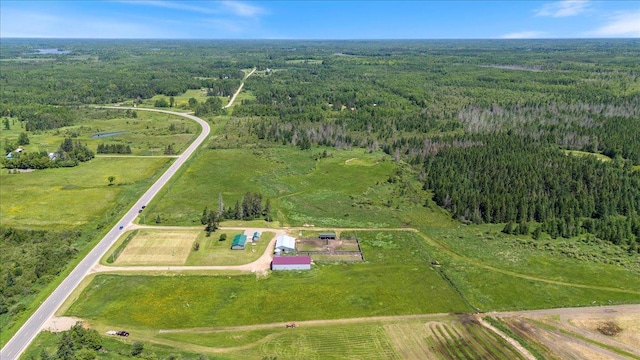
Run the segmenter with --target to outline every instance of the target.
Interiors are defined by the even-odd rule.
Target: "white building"
[[[284,235],[279,235],[276,240],[275,250],[277,253],[279,249],[280,252],[294,252],[295,250],[295,238],[290,236]]]

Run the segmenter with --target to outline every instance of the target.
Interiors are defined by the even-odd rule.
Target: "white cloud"
[[[507,39],[535,39],[542,38],[545,36],[545,32],[537,31],[523,31],[521,32],[517,32],[505,34],[500,37],[500,38]]]
[[[611,16],[609,16],[607,22],[600,27],[587,33],[588,36],[603,37],[640,37],[640,10],[634,10],[636,11],[622,12],[618,12]]]
[[[67,15],[8,9],[0,14],[0,32],[3,37],[48,38],[137,38],[180,37],[181,35],[163,25],[155,26],[149,25],[136,21],[116,20],[104,17],[75,17],[72,22]]]
[[[239,1],[230,0],[228,1],[222,1],[222,5],[225,7],[235,15],[248,17],[252,17],[260,14],[264,12],[262,8],[252,5],[244,3]]]
[[[115,1],[122,3],[132,5],[144,5],[164,8],[194,12],[205,14],[217,14],[221,12],[220,10],[213,7],[198,6],[192,5],[182,2],[163,1],[157,0],[150,0],[128,1]],[[204,4],[211,4],[212,2],[205,1]]]
[[[243,17],[253,17],[264,12],[263,8],[238,1],[201,1],[196,6],[186,2],[153,0],[142,0],[134,1],[116,0],[116,2],[132,5],[142,5],[165,8],[206,14],[228,14]]]
[[[536,16],[562,17],[566,17],[575,16],[585,12],[588,10],[590,5],[588,1],[584,0],[564,0],[557,2],[544,4],[541,8],[536,11]]]

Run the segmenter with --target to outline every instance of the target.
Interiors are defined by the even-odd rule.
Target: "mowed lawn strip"
[[[73,168],[58,168],[39,170],[27,173],[11,174],[0,172],[0,199],[0,213],[3,225],[35,228],[58,229],[66,229],[91,222],[99,222],[111,215],[115,208],[128,204],[130,200],[123,197],[139,190],[149,184],[162,166],[170,160],[161,158],[97,158]],[[115,176],[114,185],[109,185],[108,176]]]
[[[323,265],[306,272],[275,272],[266,278],[257,278],[253,275],[229,277],[215,277],[189,276],[167,277],[100,275],[87,288],[66,314],[124,326],[157,329],[244,325],[296,320],[331,319],[388,315],[398,315],[470,311],[451,287],[425,262],[417,248],[418,237],[411,233],[395,233],[388,239],[403,245],[393,249],[378,248],[363,244],[364,255],[371,259],[370,263]]]
[[[167,340],[185,344],[185,350],[191,345],[210,347],[230,359],[262,358],[272,356],[285,359],[316,358],[342,359],[347,358],[370,359],[429,359],[440,358],[441,352],[456,351],[455,347],[464,347],[467,352],[481,358],[516,359],[523,357],[502,339],[467,316],[445,315],[441,317],[429,319],[395,319],[391,317],[385,320],[367,321],[355,319],[351,322],[318,324],[298,323],[297,329],[287,329],[281,326],[267,329],[255,329],[201,330],[173,332],[164,332],[152,335],[154,342],[162,343]],[[434,332],[437,326],[441,327],[449,337],[441,340]]]
[[[124,250],[117,259],[114,264],[119,266],[130,265],[183,265],[192,249],[192,245],[198,236],[198,231],[158,231],[141,229],[136,236],[132,239]]]

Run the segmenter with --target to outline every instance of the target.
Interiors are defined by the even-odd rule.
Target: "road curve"
[[[49,296],[0,351],[0,359],[5,360],[17,359],[39,332],[44,324],[55,312],[99,260],[115,242],[123,231],[118,228],[129,226],[136,217],[142,206],[148,204],[160,190],[204,141],[210,133],[210,127],[207,122],[193,115],[164,110],[124,107],[102,106],[111,109],[150,111],[170,114],[185,117],[198,122],[202,127],[202,132],[192,143],[144,194],[140,198],[117,223],[75,268],[71,272]]]

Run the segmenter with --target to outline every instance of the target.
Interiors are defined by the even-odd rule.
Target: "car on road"
[[[119,226],[119,230],[123,230],[124,226]]]

